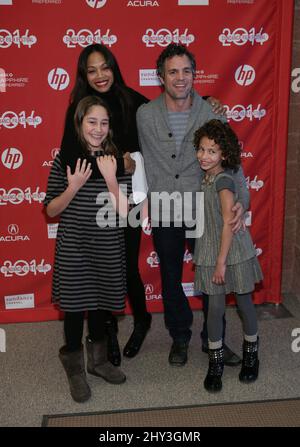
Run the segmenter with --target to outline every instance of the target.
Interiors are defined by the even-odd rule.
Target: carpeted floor
[[[63,415],[52,415],[44,416],[42,425],[45,427],[204,427],[300,427],[300,399],[290,399],[286,400],[281,400],[258,402],[248,402],[236,404],[221,404],[152,409],[142,409],[136,410],[79,414]]]
[[[294,296],[285,296],[284,306],[258,306],[260,342],[260,373],[257,382],[247,385],[238,381],[239,367],[226,367],[224,371],[222,392],[214,394],[207,393],[203,386],[208,364],[207,355],[201,351],[200,332],[202,325],[202,311],[194,312],[193,335],[190,343],[188,364],[181,368],[171,367],[168,363],[168,356],[171,344],[170,338],[164,326],[162,314],[153,314],[153,323],[150,331],[138,356],[132,359],[123,358],[121,366],[127,377],[125,384],[115,386],[107,383],[99,378],[88,375],[88,379],[92,392],[91,400],[83,404],[76,403],[71,398],[66,377],[58,358],[58,351],[63,342],[63,321],[1,325],[6,334],[6,352],[0,352],[0,427],[41,426],[43,416],[47,415],[110,412],[145,409],[203,406],[219,404],[300,398],[300,352],[292,348],[300,345],[292,334],[295,328],[300,328],[300,300]],[[242,336],[241,323],[235,308],[230,307],[226,313],[227,320],[226,343],[241,355]],[[122,349],[132,331],[132,317],[128,316],[120,320],[119,329],[119,340]]]

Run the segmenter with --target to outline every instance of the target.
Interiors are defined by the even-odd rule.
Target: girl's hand
[[[78,159],[76,165],[76,166],[74,174],[71,174],[71,170],[69,166],[67,166],[67,178],[69,186],[72,190],[72,191],[76,192],[85,184],[92,174],[91,163],[86,164],[88,163],[87,162],[85,158],[82,163],[81,165],[81,159]]]
[[[215,114],[226,115],[226,109],[222,103],[217,98],[210,96],[207,98],[207,102],[211,105],[212,109],[212,110]]]
[[[225,279],[226,265],[225,263],[217,262],[213,276],[212,281],[214,283],[218,285],[222,285],[225,284]]]
[[[107,183],[116,180],[117,164],[116,159],[114,156],[108,155],[103,155],[105,156],[97,157],[97,159],[96,159],[99,170],[106,182]]]

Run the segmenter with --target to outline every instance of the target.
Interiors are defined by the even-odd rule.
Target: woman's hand
[[[226,115],[226,109],[222,103],[217,98],[210,96],[207,98],[207,102],[211,105],[212,109],[212,110],[215,114]]]
[[[241,203],[239,202],[235,202],[237,203],[233,206],[232,210],[235,214],[235,217],[229,222],[232,226],[232,232],[235,233],[236,233],[241,229],[245,230],[246,227],[244,217],[244,209]]]
[[[67,178],[69,186],[69,187],[72,191],[76,192],[85,184],[92,174],[91,163],[86,164],[88,163],[87,162],[85,158],[82,163],[81,165],[81,159],[78,159],[76,165],[75,171],[74,174],[71,174],[71,170],[69,166],[67,166]]]
[[[107,183],[108,183],[112,182],[116,180],[117,162],[115,157],[111,155],[105,155],[103,156],[97,157],[96,161],[100,172]]]
[[[123,155],[124,161],[124,169],[126,174],[133,174],[135,171],[136,164],[134,160],[131,158],[130,153],[131,152],[127,152]]]
[[[225,284],[225,280],[226,264],[222,262],[218,261],[217,262],[213,276],[212,281],[214,283],[218,285],[222,285]]]

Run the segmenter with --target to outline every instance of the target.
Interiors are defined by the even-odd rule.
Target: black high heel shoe
[[[128,341],[125,346],[123,351],[123,355],[130,358],[135,357],[138,353],[149,330],[151,326],[152,316],[153,315],[149,314],[147,323],[138,322],[134,324],[134,329]]]

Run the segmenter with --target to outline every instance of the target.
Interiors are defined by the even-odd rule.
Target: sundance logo
[[[172,31],[166,28],[162,28],[157,31],[151,28],[148,28],[145,33],[142,37],[142,42],[146,44],[147,47],[153,47],[157,45],[164,47],[168,46],[171,43],[183,44],[187,46],[191,43],[195,41],[195,36],[192,34],[188,34],[188,28],[185,28],[184,32],[180,31],[179,28]]]
[[[30,261],[23,260],[19,260],[15,262],[9,260],[5,260],[0,268],[0,272],[6,277],[12,277],[13,275],[20,276],[25,276],[31,273],[36,276],[39,273],[46,275],[51,269],[51,264],[45,264],[44,258],[38,263],[36,259],[34,259]]]
[[[65,36],[63,37],[63,41],[67,46],[69,48],[74,48],[78,45],[82,47],[85,47],[94,43],[97,43],[107,45],[110,47],[117,42],[117,36],[112,34],[110,36],[110,29],[103,31],[100,29],[95,30],[94,32],[90,30],[85,28],[78,31],[77,32],[73,29],[69,28],[66,32]]]
[[[266,109],[262,108],[261,103],[256,106],[252,104],[247,105],[249,106],[245,106],[241,104],[236,104],[238,105],[235,105],[230,109],[228,105],[224,105],[224,106],[226,110],[226,116],[229,122],[231,120],[238,122],[248,119],[250,121],[259,120],[259,121],[266,116]]]
[[[183,261],[188,264],[188,263],[192,261],[192,256],[191,254],[187,249],[184,254],[184,256]]]
[[[260,30],[256,30],[254,26],[249,30],[239,27],[232,31],[227,27],[225,27],[219,36],[219,40],[223,46],[229,46],[233,45],[242,46],[249,43],[253,46],[255,44],[263,45],[269,38],[269,35],[263,31],[263,27],[260,28]]]
[[[45,198],[46,193],[41,191],[39,186],[37,186],[34,192],[30,186],[25,189],[21,189],[17,187],[13,187],[8,190],[3,189],[5,188],[0,188],[0,205],[6,205],[10,203],[14,205],[18,205],[25,201],[31,204],[35,202],[42,203]]]
[[[18,29],[12,31],[5,29],[0,29],[0,48],[8,48],[13,44],[17,46],[19,48],[21,48],[21,45],[30,47],[31,48],[32,45],[36,44],[37,40],[36,36],[32,35],[29,35],[29,29],[26,29],[25,33],[23,35],[22,32]]]
[[[264,186],[264,182],[263,180],[259,180],[257,174],[252,181],[250,178],[250,176],[246,177],[246,183],[249,190],[250,188],[255,190],[258,191]]]
[[[15,129],[18,125],[24,127],[22,128],[27,128],[27,126],[32,126],[35,128],[42,123],[42,118],[35,115],[35,111],[31,111],[29,116],[26,111],[22,111],[17,114],[13,111],[5,111],[0,118],[0,130],[2,126],[8,129]]]

